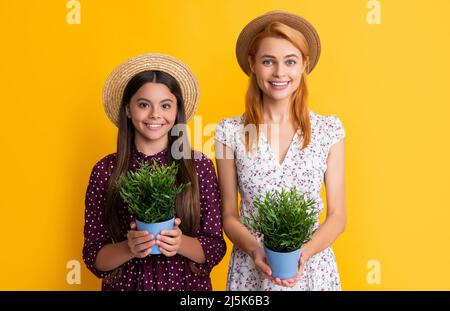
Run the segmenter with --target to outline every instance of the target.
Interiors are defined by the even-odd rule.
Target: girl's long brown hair
[[[180,86],[176,80],[170,75],[161,71],[143,71],[133,77],[128,83],[125,88],[119,112],[119,120],[117,146],[116,164],[113,169],[108,184],[106,197],[105,214],[105,223],[112,240],[116,242],[124,240],[126,232],[121,232],[120,225],[120,212],[123,202],[119,194],[117,186],[118,181],[130,168],[132,161],[132,152],[134,147],[135,129],[131,120],[126,116],[126,108],[129,104],[132,97],[143,85],[150,82],[155,83],[161,83],[167,86],[172,94],[176,97],[177,103],[177,114],[175,124],[179,126],[186,126],[185,108]],[[180,228],[184,234],[195,237],[200,224],[200,197],[199,192],[198,179],[194,162],[194,156],[187,140],[183,137],[180,150],[187,148],[187,154],[191,154],[191,158],[182,158],[176,161],[171,154],[172,144],[183,135],[187,131],[180,131],[180,136],[174,136],[169,133],[169,140],[168,153],[170,162],[175,161],[178,165],[177,183],[185,183],[189,182],[190,186],[185,188],[184,191],[177,196],[175,206],[176,214],[181,220]],[[193,272],[200,273],[200,270],[195,267],[193,262],[188,262]]]
[[[309,64],[309,50],[307,42],[302,33],[280,22],[272,22],[251,41],[249,52],[249,61],[254,64],[256,54],[262,39],[270,37],[286,39],[302,52],[303,60],[303,64],[305,68],[302,75],[299,88],[293,94],[291,100],[292,113],[294,124],[294,128],[298,129],[299,133],[303,139],[303,143],[302,148],[306,148],[310,142],[311,136],[311,130],[308,106],[307,107],[308,95],[308,91],[306,78]],[[246,106],[244,114],[244,126],[255,124],[257,132],[256,141],[258,141],[259,137],[260,124],[263,124],[263,97],[262,92],[257,83],[256,76],[251,70],[249,76],[249,84],[246,96]],[[247,153],[253,144],[252,136],[246,136],[246,147]]]

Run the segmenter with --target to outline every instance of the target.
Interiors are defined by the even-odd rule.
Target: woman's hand
[[[161,253],[168,257],[173,256],[177,254],[181,244],[182,240],[182,232],[178,227],[181,222],[180,218],[176,218],[174,224],[174,228],[171,230],[163,230],[156,238],[156,244],[159,245]]]
[[[149,235],[147,231],[136,231],[136,222],[131,222],[130,226],[131,230],[127,232],[128,246],[129,250],[134,257],[135,258],[143,258],[151,253],[151,247],[156,243],[152,235]]]
[[[308,258],[308,257],[303,250],[298,265],[298,270],[297,275],[290,279],[283,280],[279,278],[274,278],[272,281],[274,284],[287,287],[293,287],[301,278],[304,267],[304,265]]]
[[[261,246],[258,246],[251,254],[251,256],[254,262],[257,269],[262,275],[265,278],[272,279],[272,272],[270,267],[267,262],[264,250]]]

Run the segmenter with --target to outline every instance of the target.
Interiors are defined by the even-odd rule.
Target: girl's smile
[[[163,126],[163,124],[159,124],[145,123],[144,121],[144,124],[148,130],[152,131],[156,131],[160,130]]]

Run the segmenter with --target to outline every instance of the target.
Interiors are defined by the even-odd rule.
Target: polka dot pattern
[[[87,267],[93,274],[102,279],[102,290],[144,290],[153,291],[212,290],[210,275],[212,268],[220,262],[226,253],[226,245],[223,237],[220,210],[220,192],[214,167],[212,162],[206,155],[195,151],[194,160],[199,182],[201,215],[200,222],[200,227],[197,233],[197,237],[203,249],[206,259],[205,264],[195,264],[199,269],[205,272],[204,276],[194,274],[188,266],[188,259],[178,254],[172,257],[167,257],[163,255],[150,255],[144,258],[136,258],[132,259],[113,271],[104,272],[96,269],[94,265],[97,254],[102,247],[113,242],[105,226],[103,217],[106,198],[106,189],[109,178],[116,162],[116,154],[107,155],[95,165],[92,171],[86,193],[85,202],[85,215],[84,236],[83,259]],[[149,163],[155,160],[165,165],[169,164],[168,153],[168,148],[150,157],[134,149],[132,156],[132,170],[136,170],[143,159]],[[130,222],[135,220],[124,203],[119,212],[121,231],[125,241]]]

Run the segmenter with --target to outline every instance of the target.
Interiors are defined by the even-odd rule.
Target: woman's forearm
[[[303,251],[307,258],[311,257],[329,247],[345,229],[346,219],[345,215],[333,214],[332,215],[328,215],[325,221],[315,232],[311,238],[303,247]]]
[[[135,257],[133,256],[128,247],[128,241],[124,239],[124,241],[112,244],[108,244],[101,248],[97,255],[95,263],[95,268],[101,271],[109,271],[114,269],[120,266]]]
[[[246,253],[252,257],[254,250],[261,246],[250,232],[236,217],[232,216],[223,216],[223,227],[226,234],[233,244]]]
[[[182,240],[178,253],[179,254],[197,263],[202,264],[206,262],[206,258],[202,247],[198,239],[193,237],[187,236],[183,234],[181,237]]]

